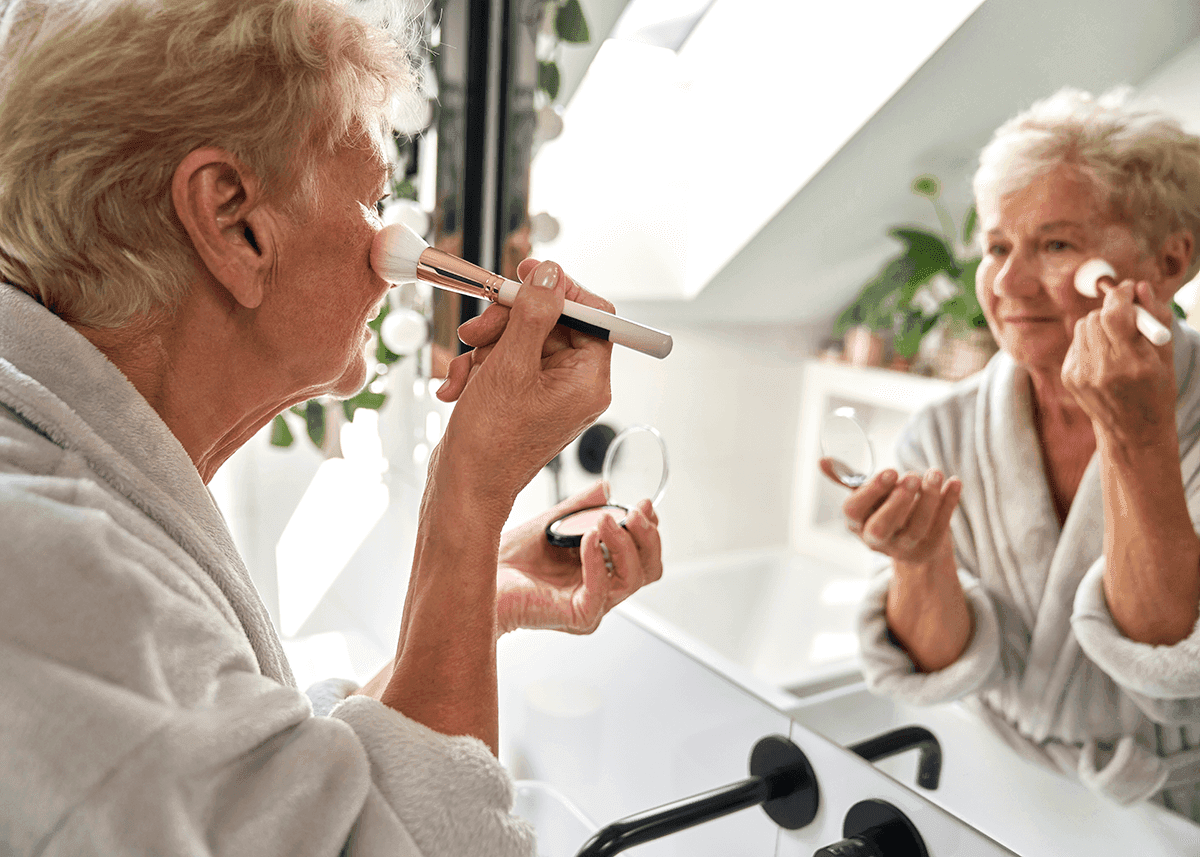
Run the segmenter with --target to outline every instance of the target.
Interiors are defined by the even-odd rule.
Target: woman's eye
[[[378,214],[381,218],[383,216],[386,202],[390,198],[390,194],[381,198],[376,202],[375,207]]]
[[[1046,249],[1052,252],[1060,252],[1069,249],[1071,245],[1064,241],[1058,240],[1052,240],[1047,242],[1046,243]]]
[[[1002,256],[1007,252],[1007,248],[1001,245],[992,244],[987,247],[987,254],[994,256]]]

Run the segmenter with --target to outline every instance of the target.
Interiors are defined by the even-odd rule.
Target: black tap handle
[[[863,800],[850,808],[844,821],[843,830],[844,840],[818,849],[812,857],[928,857],[928,851],[916,828],[903,812],[888,802],[876,799]]]
[[[919,753],[918,760],[917,784],[928,790],[935,790],[939,785],[942,760],[941,748],[937,738],[929,730],[919,726],[908,726],[895,729],[846,747],[861,757],[872,762],[912,749],[917,749]]]
[[[578,853],[577,857],[609,857],[629,848],[756,805],[763,805],[764,810],[777,823],[790,829],[797,829],[809,823],[815,817],[819,798],[815,775],[803,751],[783,736],[766,736],[755,745],[750,762],[751,778],[613,822],[594,835]]]

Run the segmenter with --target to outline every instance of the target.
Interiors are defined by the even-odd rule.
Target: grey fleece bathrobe
[[[874,581],[861,613],[860,632],[865,676],[871,689],[917,705],[963,699],[1000,737],[1028,757],[1077,775],[1084,784],[1122,804],[1155,797],[1170,808],[1200,821],[1200,713],[1200,626],[1173,647],[1144,645],[1125,638],[1115,627],[1102,592],[1104,523],[1098,458],[1091,460],[1064,524],[1060,530],[1032,421],[1031,389],[1027,374],[1002,352],[981,373],[957,386],[951,395],[919,413],[901,438],[897,455],[901,468],[921,471],[933,465],[963,480],[962,498],[951,522],[953,546],[974,622],[973,637],[958,661],[932,674],[919,674],[906,654],[889,641],[884,610],[890,569]],[[1177,413],[1183,479],[1191,518],[1200,527],[1200,334],[1176,323],[1174,330]]]
[[[0,284],[0,853],[7,855],[339,855],[516,855],[533,853],[532,831],[511,814],[512,782],[480,740],[438,734],[367,697],[345,697],[353,685],[326,683],[314,700],[327,716],[315,716],[311,700],[297,689],[272,626],[207,489],[178,441],[118,369],[77,333],[22,292]]]

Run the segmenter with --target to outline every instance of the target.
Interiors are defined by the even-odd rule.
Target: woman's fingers
[[[494,347],[494,344],[471,350],[452,359],[449,365],[446,379],[434,394],[442,401],[447,402],[455,402],[462,393],[470,379],[486,359]]]
[[[939,470],[931,468],[923,477],[915,473],[898,476],[892,489],[880,497],[880,492],[890,482],[886,481],[878,485],[869,484],[855,493],[844,505],[848,528],[874,550],[898,558],[918,560],[937,547],[948,528],[950,519],[961,495],[961,481],[956,478],[946,479]]]
[[[610,515],[606,515],[601,520],[597,528],[601,542],[607,550],[610,569],[609,575],[609,605],[615,605],[640,588],[646,581],[645,571],[637,547],[628,531],[622,528]]]
[[[862,523],[868,518],[875,509],[889,497],[898,479],[898,473],[893,469],[888,468],[877,474],[851,494],[843,504],[843,511],[848,519]]]
[[[661,578],[663,571],[661,560],[661,537],[657,529],[657,518],[649,500],[642,500],[627,516],[625,522],[625,530],[631,538],[635,546],[644,576],[643,584],[656,581]]]
[[[475,348],[493,344],[499,339],[507,324],[510,312],[509,308],[495,303],[487,305],[481,314],[465,322],[459,326],[457,333],[459,340],[470,347]]]
[[[878,508],[864,523],[862,530],[863,541],[873,548],[879,549],[886,545],[897,531],[905,526],[919,497],[921,477],[910,472],[897,482],[895,488]]]
[[[935,469],[929,469],[921,481],[917,499],[906,522],[894,532],[892,539],[896,548],[903,552],[913,551],[927,538],[931,526],[940,508],[941,490],[944,480],[943,474]]]

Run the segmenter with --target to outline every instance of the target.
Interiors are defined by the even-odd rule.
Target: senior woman
[[[532,831],[511,814],[511,783],[497,761],[496,637],[519,626],[590,632],[609,608],[661,572],[656,517],[645,502],[624,531],[608,519],[575,552],[549,549],[536,526],[500,536],[515,497],[527,480],[609,404],[609,345],[554,327],[565,298],[611,308],[569,281],[553,263],[521,265],[526,287],[510,312],[499,307],[462,329],[475,351],[458,359],[440,396],[458,401],[430,465],[395,660],[360,693],[349,683],[325,682],[311,700],[296,688],[281,646],[205,484],[227,457],[285,407],[319,394],[351,395],[366,379],[367,327],[389,288],[368,266],[388,171],[381,138],[390,103],[415,85],[403,44],[333,0],[31,0],[0,5],[0,324],[0,853],[532,855]]]
[[[1001,350],[983,371],[916,416],[897,448],[901,471],[884,470],[843,503],[849,528],[892,562],[865,602],[860,631],[866,677],[873,690],[919,705],[961,699],[1022,754],[1077,775],[1087,786],[1123,804],[1155,797],[1169,808],[1200,821],[1200,658],[1200,334],[1175,322],[1172,342],[1156,348],[1135,327],[1135,304],[1171,325],[1171,295],[1200,270],[1200,141],[1164,116],[1133,110],[1116,94],[1099,99],[1065,89],[1002,125],[982,153],[974,184],[983,245],[976,292]],[[1122,282],[1105,296],[1089,300],[1072,287],[1075,269],[1095,256],[1109,260]]]

